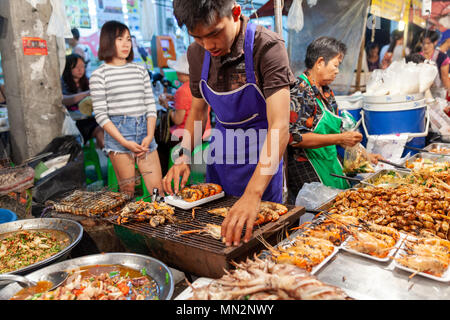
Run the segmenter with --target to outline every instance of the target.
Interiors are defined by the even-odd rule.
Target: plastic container
[[[0,208],[0,224],[5,223],[12,222],[17,220],[17,215],[12,211],[6,209]]]
[[[371,135],[396,134],[408,133],[409,138],[407,145],[412,147],[421,148],[425,147],[425,138],[428,134],[429,124],[429,120],[428,109],[422,94],[417,94],[413,95],[387,96],[364,96],[363,108],[361,113],[362,117],[362,126],[367,137]],[[412,153],[411,150],[404,150],[403,157],[407,153]]]

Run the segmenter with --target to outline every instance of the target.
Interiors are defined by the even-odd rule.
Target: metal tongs
[[[402,170],[406,171],[411,172],[412,170],[408,168],[403,165],[402,165],[388,161],[387,160],[379,159],[378,161],[383,163],[388,164],[397,168],[401,170]]]
[[[37,160],[42,159],[48,156],[53,155],[53,152],[48,152],[35,156],[31,157],[22,162],[20,165],[16,166],[16,168],[25,166],[30,163]]]
[[[344,176],[331,173],[330,174],[330,175],[336,177],[348,180],[349,181],[357,182],[362,184],[367,185],[372,187],[376,187],[376,186],[361,179],[352,177]]]

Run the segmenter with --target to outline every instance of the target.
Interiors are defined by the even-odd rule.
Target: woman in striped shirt
[[[154,134],[156,123],[156,105],[151,87],[149,75],[145,68],[133,62],[133,53],[130,33],[127,26],[117,21],[108,21],[103,26],[101,30],[98,56],[104,63],[92,73],[90,80],[90,88],[94,111],[97,122],[105,131],[105,147],[115,171],[122,192],[134,196],[135,161],[136,161],[150,195],[154,187],[159,189],[159,194],[163,196],[161,167],[154,138]]]

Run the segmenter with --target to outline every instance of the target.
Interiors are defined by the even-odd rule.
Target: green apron
[[[330,173],[341,175],[343,175],[342,167],[337,157],[337,150],[335,145],[332,145],[315,149],[304,149],[308,159],[314,168],[322,183],[327,186],[342,189],[346,189],[350,187],[349,183],[343,179],[331,176]],[[313,133],[320,134],[336,134],[340,133],[342,119],[331,112],[325,107],[320,99],[316,98],[316,100],[323,114],[321,120],[319,121],[314,129]],[[303,74],[299,77],[304,80],[307,84],[311,86],[310,82],[306,76]]]

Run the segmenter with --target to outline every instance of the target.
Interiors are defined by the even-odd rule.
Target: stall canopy
[[[442,32],[450,28],[450,1],[433,1],[432,4],[432,10],[429,21],[431,22]]]
[[[350,91],[359,55],[363,32],[365,25],[370,0],[356,0],[322,1],[319,0],[316,5],[310,8],[304,1],[303,6],[304,26],[300,33],[289,29],[288,50],[292,69],[296,76],[300,75],[305,69],[304,63],[307,46],[318,37],[325,36],[333,37],[346,44],[347,48],[347,52],[340,68],[340,72],[337,78],[331,86],[336,94],[348,94]]]
[[[274,0],[270,0],[262,6],[254,13],[250,16],[251,19],[255,19],[257,17],[261,17],[274,16]],[[294,0],[285,0],[284,3],[283,11],[283,15],[288,15],[289,9],[293,1]]]

